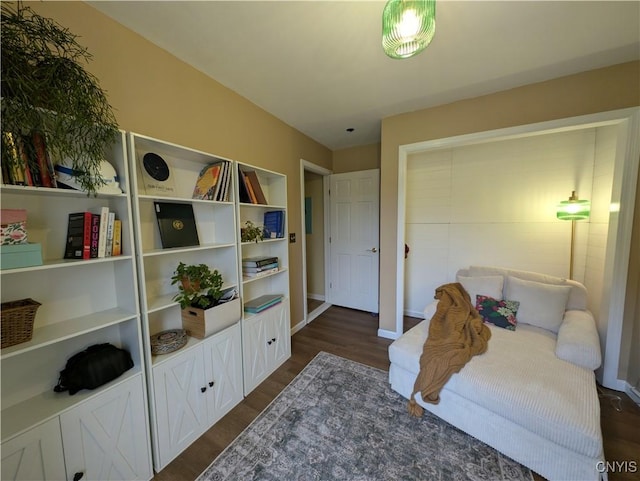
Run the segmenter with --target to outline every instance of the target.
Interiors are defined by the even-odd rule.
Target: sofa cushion
[[[464,288],[470,296],[471,303],[475,305],[477,295],[481,295],[491,297],[500,300],[503,298],[503,288],[504,278],[502,275],[482,276],[469,277],[458,275],[457,280]]]
[[[559,329],[555,351],[558,358],[572,363],[592,371],[598,368],[601,364],[601,352],[598,334],[594,319],[590,312],[578,310],[569,310],[565,312],[565,317],[563,322]]]
[[[475,307],[485,323],[494,325],[512,331],[516,329],[517,319],[516,315],[518,310],[519,301],[499,300],[489,296],[477,295]]]
[[[509,275],[507,280],[506,295],[507,299],[519,301],[518,322],[533,325],[557,333],[563,320],[571,287],[564,285],[554,285],[520,279]]]

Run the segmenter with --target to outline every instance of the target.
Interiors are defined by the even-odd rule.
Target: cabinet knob
[[[270,340],[266,342],[268,343],[266,344],[271,345],[272,343],[272,341]]]
[[[272,338],[272,342],[276,342],[276,338]]]
[[[205,387],[201,387],[201,392],[204,393],[207,389],[206,385]]]
[[[209,384],[209,387],[213,387],[214,385],[214,381],[211,381],[207,384]]]
[[[82,472],[76,472],[73,477],[73,481],[78,481],[83,478],[84,473]]]

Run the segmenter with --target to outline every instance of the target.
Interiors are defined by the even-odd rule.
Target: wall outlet
[[[294,233],[289,233],[289,239],[290,243],[295,243],[296,241],[296,234]]]

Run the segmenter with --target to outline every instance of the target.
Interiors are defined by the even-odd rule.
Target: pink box
[[[27,242],[27,233],[26,229],[27,211],[24,209],[0,209],[0,245],[7,245],[22,244]]]

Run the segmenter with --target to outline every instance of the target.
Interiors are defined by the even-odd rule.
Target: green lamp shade
[[[590,214],[590,202],[587,200],[571,200],[567,201],[561,201],[557,207],[557,218],[563,220],[581,220],[588,219]]]
[[[396,59],[401,59],[413,56],[425,49],[433,39],[435,32],[435,0],[410,1],[406,0],[389,0],[386,4],[383,11],[383,26],[382,45],[385,53],[390,57]]]

